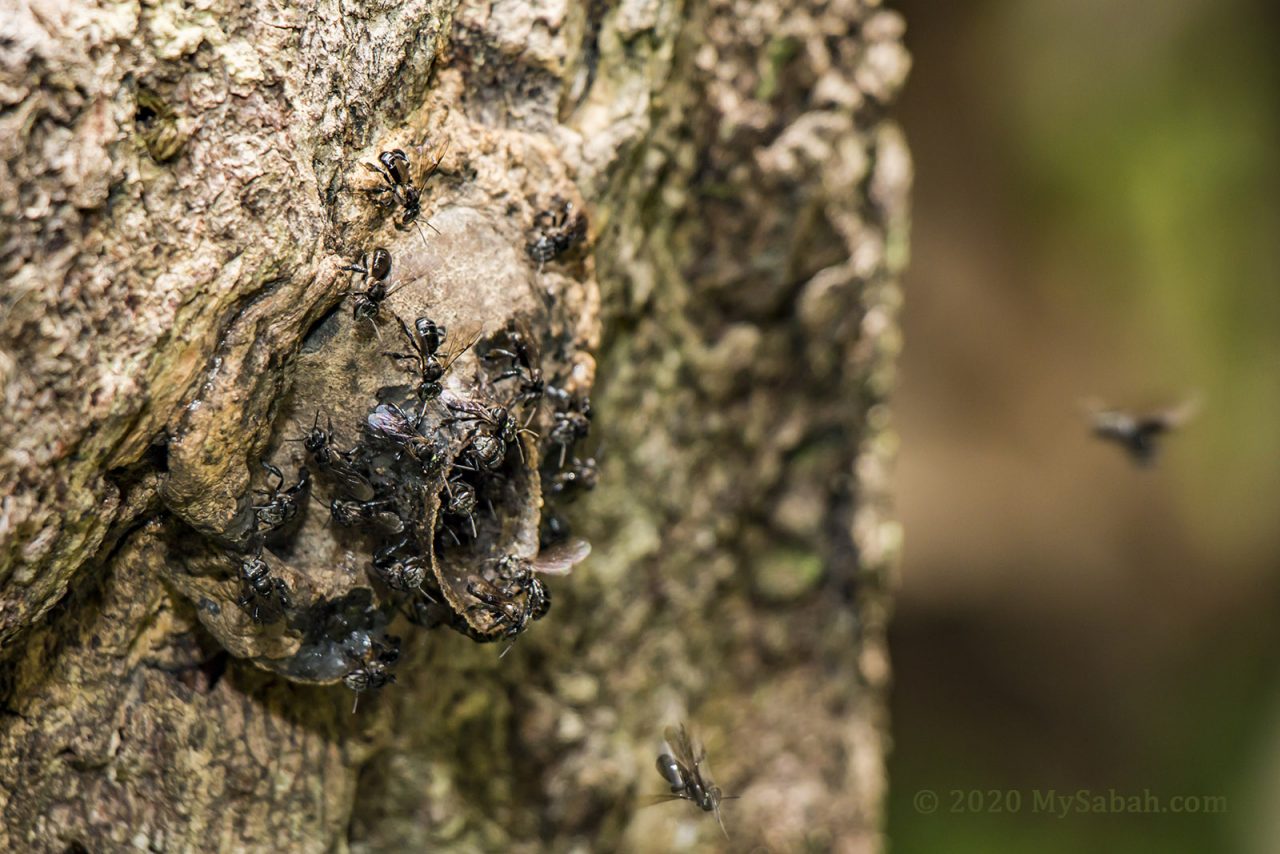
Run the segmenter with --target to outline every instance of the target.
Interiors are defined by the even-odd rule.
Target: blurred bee
[[[443,509],[446,514],[457,517],[464,517],[468,520],[473,540],[478,537],[474,516],[478,498],[476,488],[461,477],[463,472],[459,471],[445,481],[444,486],[447,497]],[[450,528],[446,528],[457,543],[461,543],[460,538]]]
[[[572,399],[564,409],[558,408],[553,414],[553,422],[548,436],[549,442],[560,449],[559,455],[558,468],[564,468],[569,448],[589,435],[591,420],[591,409],[589,397],[580,400]]]
[[[587,219],[582,213],[573,214],[573,204],[557,195],[552,200],[551,207],[538,212],[533,219],[532,238],[526,245],[527,255],[538,263],[540,273],[545,263],[562,255],[584,240],[587,233]]]
[[[570,495],[578,491],[588,491],[594,489],[597,483],[599,471],[596,459],[589,457],[584,460],[574,456],[566,467],[560,468],[546,483],[545,492],[549,495],[557,496]]]
[[[1154,462],[1158,449],[1157,438],[1185,424],[1199,410],[1199,399],[1194,397],[1179,406],[1162,411],[1140,414],[1105,408],[1099,401],[1085,401],[1081,404],[1092,421],[1092,432],[1097,438],[1119,444],[1138,466],[1149,466]]]
[[[545,386],[541,365],[541,359],[537,340],[524,324],[511,321],[502,333],[507,347],[490,346],[484,353],[483,360],[489,363],[501,359],[509,360],[509,366],[493,379],[494,383],[514,378],[517,382],[517,393],[512,405],[527,402],[538,402],[544,394]]]
[[[656,764],[657,770],[668,784],[672,793],[668,796],[658,796],[657,802],[676,800],[688,800],[704,811],[713,812],[723,833],[728,837],[720,811],[720,805],[723,800],[734,799],[739,796],[727,796],[712,782],[703,766],[706,761],[706,751],[700,744],[696,745],[690,737],[685,726],[682,722],[678,727],[666,727],[664,734],[669,752],[664,752],[657,757]]]

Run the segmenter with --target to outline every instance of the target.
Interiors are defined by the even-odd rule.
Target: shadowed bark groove
[[[884,782],[887,586],[900,539],[888,507],[887,469],[894,453],[884,400],[892,387],[911,168],[903,138],[885,114],[907,73],[901,18],[872,2],[564,0],[540,3],[422,0],[398,4],[324,2],[304,10],[269,5],[11,6],[0,51],[0,373],[5,389],[0,462],[0,847],[9,850],[640,850],[724,844],[714,821],[685,803],[638,809],[664,787],[653,766],[664,725],[689,719],[724,790],[733,847],[857,851],[878,849]],[[267,458],[293,478],[306,456],[294,440],[324,411],[349,441],[380,388],[406,376],[382,351],[404,346],[388,313],[378,328],[352,318],[347,263],[377,245],[391,250],[398,289],[385,305],[409,320],[428,313],[456,328],[520,319],[542,336],[546,376],[593,401],[592,437],[569,453],[601,460],[599,487],[570,503],[540,505],[550,411],[531,423],[541,436],[505,468],[510,491],[474,560],[531,552],[539,514],[562,513],[595,550],[568,578],[549,579],[555,606],[510,649],[394,620],[404,644],[395,685],[363,697],[356,715],[337,673],[298,665],[315,647],[304,618],[256,626],[236,604],[238,565]],[[334,529],[313,503],[288,548],[269,553],[299,612],[357,599],[389,617],[397,600],[367,578],[371,546]],[[379,180],[360,165],[395,147],[441,167],[423,186],[422,230],[399,231],[364,192]],[[535,215],[559,196],[589,217],[584,247],[541,264],[525,252]],[[497,394],[475,353],[450,368],[455,389]]]

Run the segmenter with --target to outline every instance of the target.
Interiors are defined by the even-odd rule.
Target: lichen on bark
[[[717,826],[687,804],[638,809],[663,784],[652,767],[664,726],[685,718],[706,741],[718,782],[741,799],[725,805],[734,845],[855,851],[878,847],[883,788],[886,588],[900,538],[889,511],[886,468],[894,452],[884,404],[892,384],[911,161],[886,111],[907,72],[900,17],[871,2],[552,2],[379,4],[17,7],[0,54],[0,272],[7,280],[0,317],[4,499],[0,514],[1,843],[8,849],[233,849],[662,850],[720,839]],[[555,305],[539,322],[574,341],[570,356],[592,395],[601,486],[567,510],[596,552],[567,579],[553,581],[555,608],[505,655],[448,632],[408,637],[396,684],[351,710],[341,688],[296,684],[251,662],[289,653],[286,636],[212,625],[202,599],[232,596],[234,566],[191,573],[188,546],[234,542],[264,456],[281,461],[309,408],[342,409],[347,386],[306,390],[306,337],[341,301],[353,255],[386,244],[410,272],[403,309],[495,317]],[[423,215],[442,233],[396,232],[361,192],[379,150],[447,144],[439,173],[425,186]],[[590,254],[540,270],[522,251],[534,212],[559,194],[590,214]],[[357,378],[352,387],[368,399],[380,381]],[[350,322],[334,338],[355,342]]]

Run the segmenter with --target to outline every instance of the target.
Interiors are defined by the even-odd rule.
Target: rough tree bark
[[[887,507],[886,468],[894,450],[883,403],[893,380],[911,162],[887,109],[908,71],[900,18],[871,0],[615,0],[326,2],[301,10],[265,1],[127,4],[6,0],[0,19],[0,193],[3,497],[0,509],[0,848],[7,850],[661,850],[725,844],[714,822],[687,804],[638,808],[664,786],[652,766],[664,725],[688,719],[705,741],[721,786],[734,849],[863,851],[878,848],[884,785],[887,585],[899,539]],[[349,637],[381,631],[397,600],[369,577],[370,543],[325,526],[325,509],[312,502],[291,545],[268,554],[295,599],[289,621],[260,627],[237,604],[237,571],[266,457],[293,479],[313,412],[328,412],[349,440],[382,387],[404,375],[381,351],[405,346],[393,320],[353,321],[344,264],[378,244],[394,254],[392,310],[494,329],[517,317],[543,338],[546,377],[593,403],[592,439],[572,452],[601,457],[599,488],[560,510],[595,551],[570,577],[550,580],[556,604],[507,654],[445,629],[392,623],[404,643],[395,684],[351,707],[320,612],[360,622]],[[542,476],[556,469],[545,406],[470,550],[444,551],[438,568],[535,550]],[[395,147],[441,166],[423,186],[423,230],[398,231],[364,191],[380,180],[360,165]],[[589,215],[586,248],[540,266],[524,252],[535,213],[558,195]],[[473,352],[451,369],[464,390],[498,396]]]

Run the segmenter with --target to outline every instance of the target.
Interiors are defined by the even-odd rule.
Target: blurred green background
[[[916,160],[912,263],[906,278],[905,353],[895,412],[902,439],[897,494],[908,541],[892,638],[895,670],[889,835],[894,852],[1280,852],[1280,282],[1280,4],[1258,0],[1042,0],[939,3],[910,0],[894,4],[906,17],[914,70],[899,111]],[[1137,470],[1117,448],[1091,441],[1077,401],[1093,396],[1124,407],[1178,402],[1197,391],[1205,403],[1196,419],[1168,442],[1155,470]],[[1045,814],[1034,811],[1034,792],[1051,791],[1225,797],[1226,811],[1213,814]],[[1020,810],[999,814],[988,789],[1019,791]],[[925,815],[914,802],[921,789],[938,793],[938,811]]]

